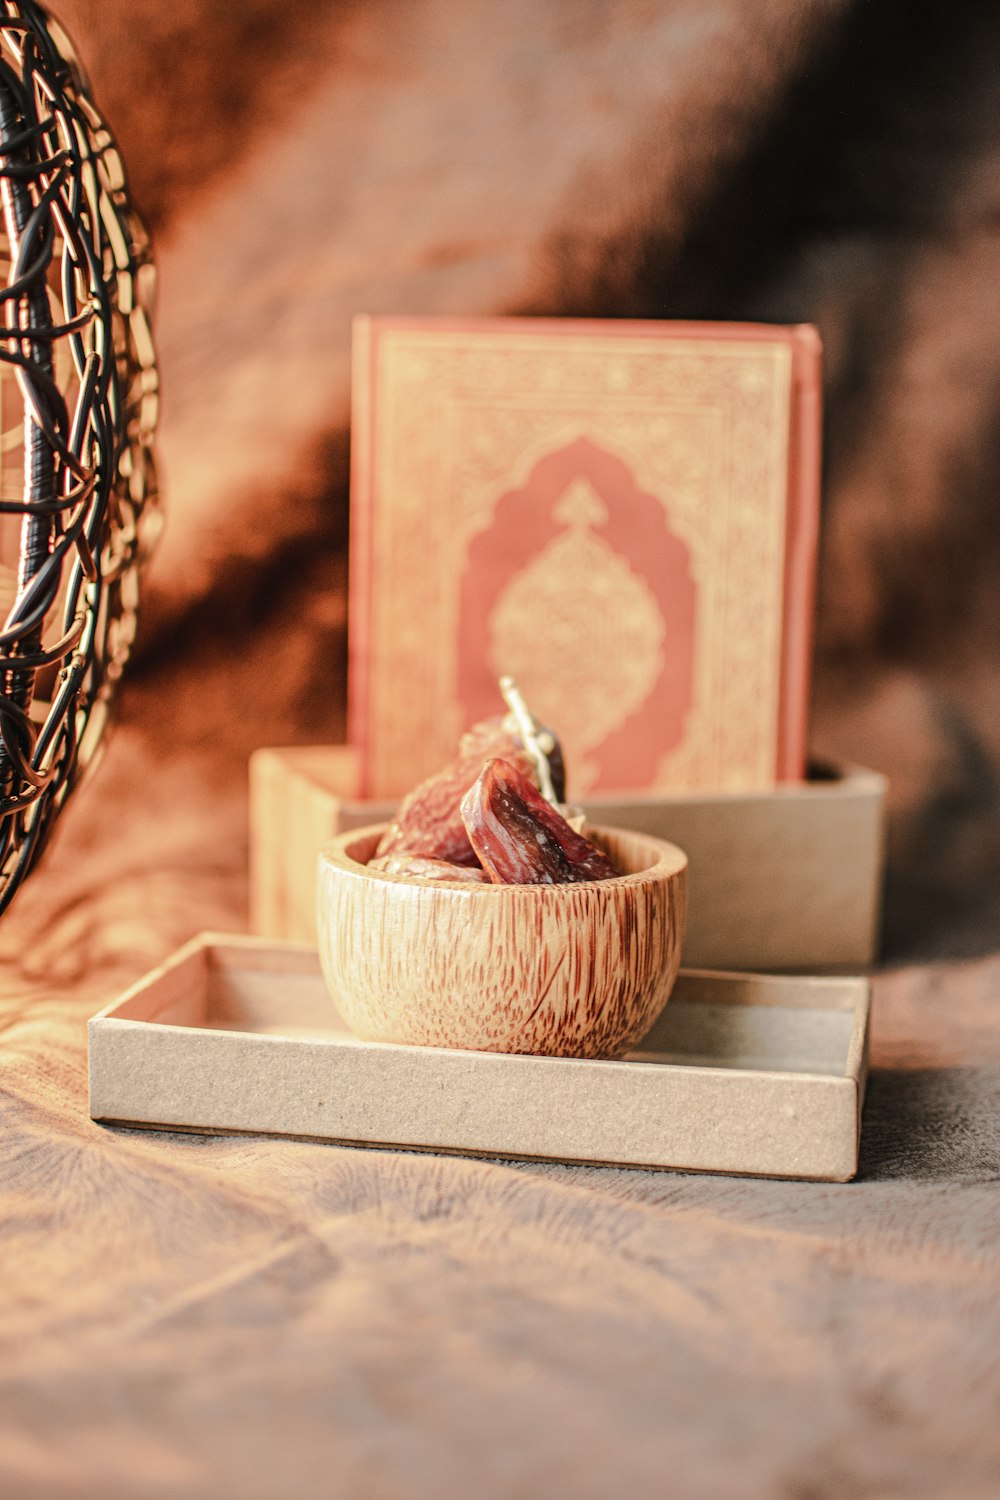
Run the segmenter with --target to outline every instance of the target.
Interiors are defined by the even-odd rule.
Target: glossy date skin
[[[470,841],[461,813],[462,799],[477,780],[486,761],[499,756],[513,764],[526,777],[535,778],[535,767],[517,735],[504,726],[503,720],[498,717],[476,724],[462,737],[457,758],[443,769],[423,782],[405,797],[376,850],[376,857],[398,852],[420,855],[462,867],[478,868],[479,861]],[[561,752],[556,741],[550,764],[558,795],[563,796],[564,778]]]
[[[459,744],[459,757],[478,757],[481,769],[489,759],[498,758],[509,760],[520,768],[524,765],[526,775],[535,787],[539,785],[536,769],[517,731],[509,728],[510,718],[498,716],[475,724],[461,736]],[[546,749],[546,756],[556,799],[561,802],[565,800],[566,784],[564,757],[559,740],[551,730],[542,724],[538,729],[539,737]]]
[[[571,826],[512,762],[496,757],[487,763],[477,780],[462,799],[461,814],[472,848],[492,884],[558,884],[615,878],[619,872],[605,854]]]

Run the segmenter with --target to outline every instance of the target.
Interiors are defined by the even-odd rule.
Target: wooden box
[[[584,803],[593,822],[650,833],[679,845],[689,856],[689,909],[683,963],[700,968],[802,971],[866,968],[876,959],[882,881],[884,778],[870,771],[854,769],[805,783],[784,783],[767,792],[638,796]],[[392,805],[358,800],[358,754],[348,746],[259,750],[251,759],[251,925],[254,932],[270,939],[315,942],[315,872],[318,849],[339,832],[386,820]]]
[[[511,1158],[529,1158],[844,1181],[856,1173],[866,1066],[870,1002],[868,981],[848,978],[774,978],[683,972],[660,1020],[639,1048],[624,1061],[587,1061],[363,1042],[348,1033],[325,989],[314,950],[204,934],[95,1017],[89,1026],[90,1114],[98,1121],[215,1133],[247,1132]]]

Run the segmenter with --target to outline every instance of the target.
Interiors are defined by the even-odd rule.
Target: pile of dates
[[[543,797],[536,760],[509,718],[495,718],[476,725],[462,737],[456,759],[407,795],[380,842],[368,867],[392,874],[450,881],[502,884],[557,884],[608,879],[620,873],[605,854],[573,827],[560,810],[566,790],[561,748],[550,731],[542,731],[535,743],[543,743],[556,804]]]

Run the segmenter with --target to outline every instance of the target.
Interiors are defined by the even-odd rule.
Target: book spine
[[[820,506],[822,398],[821,369],[821,343],[817,330],[809,324],[792,329],[792,399],[790,405],[789,461],[785,584],[783,612],[783,647],[776,774],[779,781],[802,780],[807,770],[809,687],[811,674]]]

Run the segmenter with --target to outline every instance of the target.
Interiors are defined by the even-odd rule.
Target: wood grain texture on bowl
[[[320,852],[318,895],[319,950],[327,984],[345,1020],[359,1036],[369,1040],[557,1056],[606,1057],[623,1054],[647,1033],[666,1003],[679,966],[686,907],[686,855],[663,840],[620,830],[588,827],[587,833],[624,873],[613,880],[546,886],[463,885],[395,876],[366,869],[382,827],[345,833]]]

